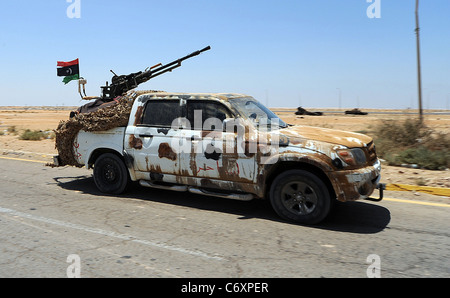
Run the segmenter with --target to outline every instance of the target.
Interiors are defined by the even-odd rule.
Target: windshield
[[[288,125],[282,120],[274,113],[255,99],[251,97],[245,97],[243,98],[234,98],[229,100],[230,104],[241,114],[241,116],[252,121],[258,129],[261,128],[268,130],[272,128],[276,128],[277,129],[281,127],[284,128]]]

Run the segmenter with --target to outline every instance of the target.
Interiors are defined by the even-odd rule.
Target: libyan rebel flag
[[[74,60],[69,62],[65,62],[59,61],[57,63],[58,68],[57,69],[57,76],[62,76],[64,77],[63,82],[66,84],[72,80],[77,80],[80,78],[79,73],[79,61],[80,60],[76,59]]]

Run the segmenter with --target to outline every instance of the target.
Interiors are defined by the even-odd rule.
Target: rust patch
[[[176,153],[173,150],[168,143],[161,143],[159,147],[158,152],[160,158],[166,158],[170,160],[175,161],[177,157]]]
[[[286,128],[279,131],[287,137],[292,138],[299,138],[298,142],[301,142],[301,139],[312,141],[318,141],[337,144],[343,145],[349,147],[349,148],[364,147],[368,144],[374,139],[366,135],[350,132],[331,129],[317,127],[305,126],[296,126],[294,127]]]
[[[146,168],[148,172],[158,173],[162,173],[162,171],[160,165],[155,165],[151,164],[148,157],[146,155],[145,160],[146,164]]]
[[[193,175],[196,176],[197,176],[197,167],[195,157],[196,155],[193,153],[191,153],[190,156],[190,169]]]
[[[142,114],[143,116],[143,111],[144,107],[142,106],[138,106],[135,116],[134,125],[135,126],[139,124],[141,124]]]
[[[251,143],[247,141],[245,143],[245,150],[244,152],[245,156],[250,158],[254,156],[255,155],[255,151],[254,147],[255,143]],[[250,150],[251,149],[253,150]],[[252,151],[254,152],[251,152]]]
[[[142,149],[143,145],[142,140],[138,138],[134,137],[136,136],[132,134],[129,138],[129,145],[130,147],[138,150]]]
[[[211,138],[222,139],[223,132],[221,131],[214,130],[208,131],[202,130],[201,133],[201,137],[204,138]]]
[[[208,179],[204,178],[205,179],[201,179],[201,181],[200,185],[205,188],[209,188],[214,187],[214,184],[210,181],[212,180]]]

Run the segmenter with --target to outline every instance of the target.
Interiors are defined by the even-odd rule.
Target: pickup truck
[[[380,199],[372,199],[381,201],[383,188],[379,185],[381,168],[372,138],[362,134],[308,126],[295,126],[287,124],[274,113],[252,97],[240,94],[182,93],[155,92],[141,95],[134,100],[127,126],[96,132],[79,131],[74,140],[73,149],[76,161],[87,168],[92,168],[95,184],[101,192],[112,194],[123,193],[133,180],[143,186],[247,201],[255,198],[268,199],[276,213],[284,219],[305,224],[317,224],[329,214],[333,201],[350,201],[369,198],[376,188],[380,189]]]

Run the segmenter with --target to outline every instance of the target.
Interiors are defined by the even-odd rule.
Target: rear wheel
[[[114,154],[110,153],[105,153],[98,157],[94,165],[94,180],[97,187],[100,191],[104,193],[115,194],[119,194],[125,191],[129,181],[128,171],[124,163],[121,158]]]
[[[329,192],[324,182],[315,175],[310,172],[302,170],[289,170],[276,177],[272,184],[270,191],[270,200],[273,208],[278,215],[285,219],[306,224],[316,224],[323,220],[328,214],[330,210],[331,201]]]

